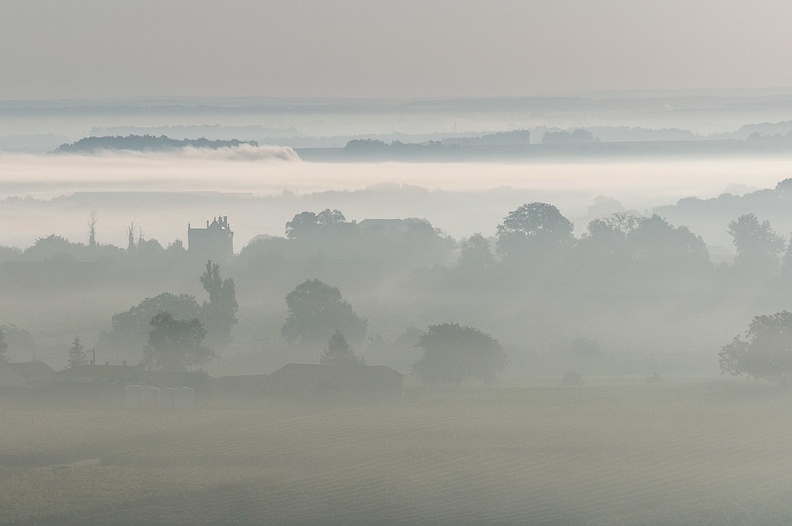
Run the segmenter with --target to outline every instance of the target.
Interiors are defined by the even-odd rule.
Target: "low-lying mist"
[[[126,227],[133,219],[150,236],[165,243],[184,236],[187,222],[201,222],[218,214],[229,215],[234,222],[236,250],[258,234],[283,235],[283,223],[305,208],[341,208],[348,217],[360,220],[369,217],[424,217],[451,235],[461,237],[479,231],[489,236],[508,211],[529,200],[554,203],[582,231],[593,212],[607,213],[626,209],[640,212],[690,196],[706,198],[726,192],[741,193],[759,187],[771,187],[791,174],[792,162],[786,158],[764,159],[749,158],[658,161],[650,159],[635,161],[500,163],[313,163],[301,161],[292,149],[283,147],[247,147],[215,150],[186,149],[172,153],[106,153],[99,155],[0,155],[0,198],[8,198],[0,208],[0,217],[14,220],[15,229],[6,229],[0,237],[0,245],[28,246],[39,236],[54,232],[77,241],[85,236],[85,219],[92,208],[100,214],[97,233],[104,243],[124,244]],[[614,209],[598,209],[592,200],[606,195]],[[45,203],[19,199],[50,200],[79,193],[79,198]],[[205,191],[236,195],[223,197]],[[154,198],[148,192],[166,193]]]

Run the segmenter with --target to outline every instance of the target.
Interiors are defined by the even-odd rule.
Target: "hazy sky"
[[[289,0],[255,1],[232,0],[76,1],[2,0],[0,6],[0,99],[126,97],[149,96],[353,96],[392,97],[528,95],[537,93],[621,89],[771,87],[792,85],[792,70],[786,53],[792,46],[792,34],[787,27],[792,15],[792,2],[785,0],[430,0]]]

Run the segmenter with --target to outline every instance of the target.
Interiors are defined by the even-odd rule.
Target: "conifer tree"
[[[71,347],[68,352],[68,367],[72,369],[81,366],[86,365],[88,362],[86,356],[85,351],[78,337],[76,337],[73,342]]]

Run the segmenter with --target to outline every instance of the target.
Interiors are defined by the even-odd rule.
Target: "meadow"
[[[230,408],[224,400],[208,400],[201,409],[169,413],[89,407],[28,407],[0,398],[0,521],[4,524],[666,524],[788,524],[792,514],[792,443],[791,392],[763,384],[721,381],[717,382],[588,384],[574,387],[545,386],[415,393],[404,401],[383,405],[298,404],[266,399]]]

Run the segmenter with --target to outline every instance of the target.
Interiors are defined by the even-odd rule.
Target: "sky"
[[[0,10],[0,100],[125,98],[182,96],[271,97],[441,97],[518,96],[610,90],[657,89],[720,89],[792,86],[792,72],[785,52],[792,47],[792,34],[786,26],[792,17],[792,3],[785,0],[485,0],[273,0],[267,1],[217,0],[76,0],[68,2],[36,0],[2,0]]]

